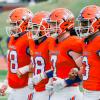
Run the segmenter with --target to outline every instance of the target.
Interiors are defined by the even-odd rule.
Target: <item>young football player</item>
[[[4,94],[6,89],[7,89],[8,84],[12,89],[12,90],[8,98],[8,100],[27,100],[27,98],[28,94],[32,91],[27,87],[28,85],[28,73],[27,73],[20,78],[18,77],[16,73],[17,73],[18,68],[21,68],[29,65],[30,63],[29,45],[29,44],[27,36],[26,31],[28,24],[28,23],[32,18],[33,14],[32,13],[29,9],[25,8],[17,8],[13,10],[12,10],[9,15],[9,20],[8,20],[11,27],[7,28],[8,31],[10,31],[10,34],[7,34],[11,37],[10,38],[8,45],[8,53],[7,57],[8,65],[8,72],[7,79],[3,85],[0,90],[1,93]]]
[[[49,71],[51,68],[49,57],[49,45],[51,40],[49,38],[48,39],[46,35],[48,31],[47,29],[49,28],[49,24],[47,23],[46,19],[49,15],[49,13],[44,11],[40,11],[42,12],[37,12],[34,16],[32,20],[32,24],[31,22],[30,25],[31,27],[29,31],[32,32],[32,35],[28,34],[29,40],[29,46],[30,50],[31,58],[33,69],[33,76],[29,78],[29,85],[33,84],[34,86],[35,91],[33,95],[33,100],[49,100],[49,93],[45,88],[45,86],[48,82],[48,78],[45,77],[44,72]]]
[[[82,100],[82,95],[80,91],[79,90],[78,84],[72,84],[72,85],[70,83],[67,79],[69,78],[69,74],[72,69],[76,70],[76,73],[81,66],[82,65],[80,61],[81,57],[82,49],[82,43],[81,39],[76,36],[70,36],[70,29],[71,31],[74,27],[74,16],[70,10],[63,8],[58,8],[54,10],[50,13],[49,19],[50,29],[51,27],[50,35],[56,39],[55,42],[56,43],[52,45],[55,47],[50,48],[50,56],[52,64],[54,71],[53,75],[54,75],[52,84],[53,86],[54,93],[52,95],[50,100],[70,100],[74,99],[78,100]],[[48,82],[47,87],[48,89],[50,84]],[[69,87],[65,87],[69,85],[71,85],[71,86]],[[77,69],[77,70],[75,69],[76,67]],[[78,77],[77,74],[76,77]]]
[[[83,61],[82,61],[84,69],[83,80],[84,96],[83,96],[84,98],[82,99],[87,100],[99,100],[100,98],[100,75],[99,77],[100,70],[99,65],[100,67],[100,60],[99,62],[100,56],[100,7],[95,5],[91,5],[84,7],[81,11],[78,17],[78,19],[80,23],[78,28],[79,32],[79,36],[84,39],[83,46]]]

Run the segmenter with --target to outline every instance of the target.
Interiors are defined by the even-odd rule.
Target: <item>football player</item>
[[[99,62],[100,56],[100,7],[95,5],[91,5],[84,7],[81,11],[78,17],[79,23],[80,21],[79,29],[78,29],[80,34],[78,35],[84,40],[83,45],[83,62],[82,60],[84,68],[83,81],[84,94],[84,98],[82,99],[87,100],[99,100],[100,98],[100,75],[99,77],[100,70],[99,65],[100,67],[100,60]]]
[[[29,67],[27,67],[30,63],[30,57],[29,50],[29,46],[26,29],[27,29],[28,23],[32,18],[33,14],[32,13],[29,9],[25,8],[17,8],[13,10],[12,10],[9,15],[9,20],[8,20],[11,27],[7,28],[8,33],[11,33],[7,35],[11,36],[10,37],[10,39],[8,45],[8,53],[7,57],[8,63],[8,72],[7,79],[4,83],[0,90],[0,91],[4,96],[5,89],[6,91],[8,84],[12,89],[12,90],[8,98],[8,100],[27,100],[27,98],[28,94],[32,91],[27,87],[28,83],[28,73],[27,73],[20,78],[18,77],[16,73],[17,73],[18,68],[21,68],[26,66],[27,69]]]
[[[49,71],[51,68],[49,57],[49,43],[51,40],[46,38],[48,37],[46,36],[48,33],[47,29],[49,28],[49,24],[47,23],[46,19],[49,15],[49,13],[45,11],[40,11],[42,12],[37,12],[34,16],[32,20],[32,23],[30,23],[30,30],[28,31],[32,32],[32,34],[31,36],[28,32],[29,41],[29,45],[31,57],[32,64],[34,68],[33,71],[33,76],[29,78],[29,85],[34,84],[34,87],[35,91],[33,95],[33,100],[49,100],[49,93],[50,92],[46,91],[45,86],[48,82],[48,78],[46,78],[45,74],[44,76],[44,72]]]
[[[56,39],[55,44],[51,45],[55,47],[50,48],[50,56],[52,64],[54,71],[53,75],[54,75],[52,84],[53,86],[54,93],[52,95],[50,100],[69,100],[75,99],[78,100],[82,100],[82,95],[80,91],[79,90],[78,84],[73,84],[71,85],[70,83],[67,79],[69,78],[69,73],[72,69],[76,70],[77,73],[79,68],[80,70],[81,65],[82,65],[80,61],[81,59],[82,47],[82,43],[81,39],[76,36],[70,36],[70,30],[74,28],[74,16],[70,10],[63,8],[57,8],[50,13],[49,19],[48,23],[49,22],[51,30],[50,31],[50,35]],[[47,85],[47,89],[49,86],[49,82]],[[68,87],[65,87],[69,85],[70,85],[72,86]],[[77,69],[77,70],[75,69],[76,67]],[[76,77],[78,77],[77,74]]]

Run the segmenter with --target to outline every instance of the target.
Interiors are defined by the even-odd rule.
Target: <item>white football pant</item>
[[[28,94],[32,93],[34,91],[30,89],[27,87],[23,87],[25,88],[13,89],[12,89],[9,95],[8,100],[27,100],[28,98]]]
[[[83,100],[83,95],[80,91],[78,86],[72,86],[74,87],[70,86],[72,87],[66,87],[63,89],[53,93],[51,97],[50,96],[50,100]]]
[[[94,91],[84,90],[83,96],[83,100],[100,100],[100,91]]]
[[[49,93],[46,89],[45,91],[39,92],[34,92],[33,97],[33,99],[31,100],[49,100]]]

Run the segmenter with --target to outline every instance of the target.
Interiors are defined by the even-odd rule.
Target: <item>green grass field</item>
[[[55,8],[60,7],[64,7],[70,9],[75,15],[75,17],[77,17],[79,13],[79,12],[84,6],[92,4],[98,4],[96,5],[100,6],[100,0],[51,0],[48,2],[44,2],[36,4],[37,5],[29,6],[29,7],[33,12],[34,13],[38,11],[44,10],[49,11],[50,11]],[[6,40],[8,36],[6,35],[6,31],[5,29],[7,25],[7,19],[9,12],[9,11],[7,12],[1,12],[0,15],[0,36],[4,37],[3,38],[3,41],[1,42],[0,43],[3,49],[5,54],[6,54],[7,48],[6,44]],[[5,78],[7,71],[0,71],[0,82],[2,82]],[[0,96],[0,100],[7,100],[7,96],[3,97]],[[0,53],[1,55],[1,51]]]

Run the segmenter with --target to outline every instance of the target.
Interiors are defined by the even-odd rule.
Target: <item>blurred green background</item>
[[[92,4],[96,4],[100,6],[100,0],[47,0],[49,1],[46,0],[46,2],[41,2],[43,3],[40,2],[32,5],[28,5],[28,2],[26,5],[25,0],[23,0],[25,5],[26,6],[30,8],[33,12],[34,13],[38,11],[44,10],[49,11],[50,11],[55,8],[60,7],[64,7],[70,9],[75,15],[75,17],[77,17],[79,13],[79,12],[84,6]],[[7,47],[6,46],[6,42],[5,42],[7,38],[5,27],[7,26],[7,21],[6,23],[7,19],[8,16],[9,12],[9,11],[5,11],[7,12],[1,12],[0,15],[0,36],[4,38],[3,39],[0,43],[3,49],[5,55],[6,53]],[[1,55],[1,51],[0,49],[0,53]],[[40,0],[36,0],[38,1]]]
[[[19,3],[9,3],[1,2],[0,5],[0,37],[2,37],[2,41],[0,41],[0,45],[1,47],[0,51],[0,55],[2,55],[2,49],[4,53],[5,56],[7,51],[6,41],[8,36],[7,37],[6,31],[5,29],[7,25],[7,20],[10,9],[9,11],[2,11],[1,7],[2,9],[2,7],[11,5],[14,6],[19,6],[17,5],[22,6],[20,5],[25,6],[31,9],[34,14],[35,12],[43,10],[50,11],[55,8],[60,7],[64,7],[69,9],[74,13],[75,17],[77,17],[79,13],[82,8],[88,5],[96,4],[96,5],[100,6],[100,0],[38,0],[34,1],[37,3],[32,2],[35,0],[30,0],[31,2],[31,3],[27,0],[21,0],[21,2]],[[6,75],[7,71],[3,70],[1,70],[0,73],[0,82],[3,81]],[[0,96],[0,100],[7,100],[7,96],[3,97]],[[0,68],[1,67],[2,67],[4,66],[1,66],[1,62],[2,63],[0,59]]]

